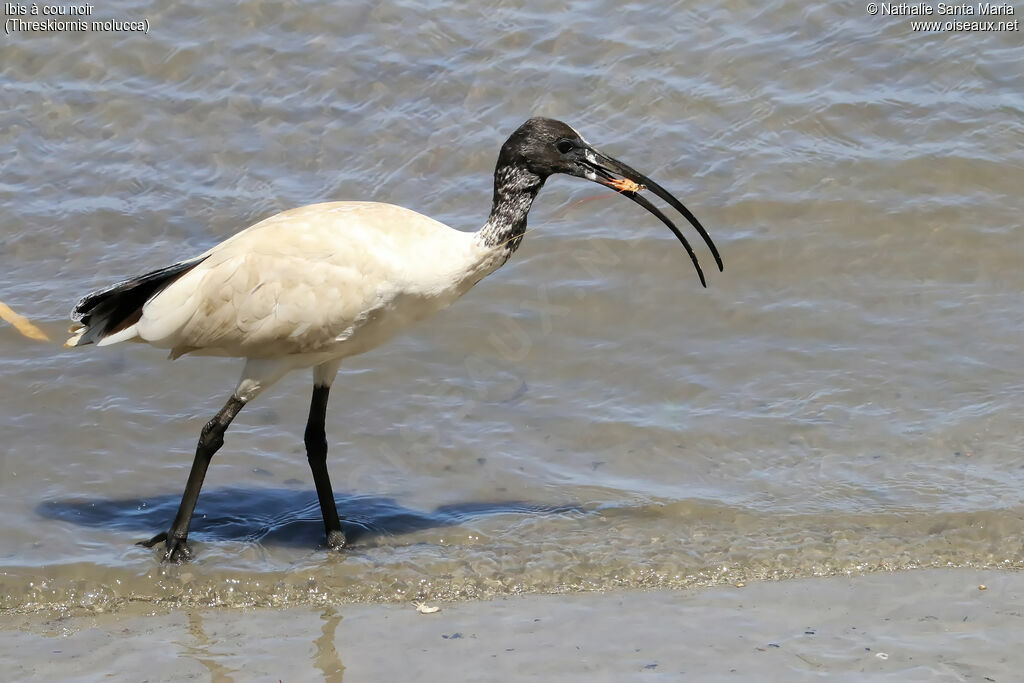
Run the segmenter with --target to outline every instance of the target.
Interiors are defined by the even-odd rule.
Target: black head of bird
[[[709,248],[720,271],[724,266],[717,248],[701,223],[680,201],[656,182],[624,163],[596,149],[568,124],[554,119],[535,117],[526,121],[507,139],[500,151],[495,173],[495,198],[505,187],[514,186],[520,189],[531,189],[535,194],[550,175],[562,173],[586,179],[613,189],[642,206],[665,224],[684,246],[696,270],[702,284],[706,287],[706,280],[693,248],[675,224],[661,211],[639,193],[645,189],[649,190],[683,215],[698,232]]]

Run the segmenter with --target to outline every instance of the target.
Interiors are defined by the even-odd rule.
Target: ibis
[[[412,210],[384,203],[346,201],[315,204],[281,212],[252,225],[199,255],[87,294],[73,309],[68,347],[137,342],[168,350],[172,359],[191,354],[244,358],[242,377],[225,404],[202,429],[179,509],[169,529],[140,544],[148,547],[161,546],[163,561],[180,563],[193,556],[187,540],[192,517],[211,458],[223,444],[225,431],[245,405],[293,369],[312,368],[313,390],[303,441],[322,514],[328,548],[343,548],[346,543],[327,468],[326,410],[330,388],[344,358],[369,351],[409,326],[445,308],[509,260],[522,241],[530,207],[549,176],[560,173],[583,178],[616,190],[654,215],[673,232],[687,252],[703,286],[707,283],[693,248],[674,222],[640,193],[647,189],[685,217],[707,244],[720,271],[724,268],[717,248],[700,222],[680,201],[653,180],[590,145],[574,128],[557,120],[535,117],[524,122],[501,146],[495,169],[492,208],[485,225],[475,232],[460,231]]]

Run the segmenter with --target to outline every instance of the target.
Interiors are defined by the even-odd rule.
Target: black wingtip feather
[[[92,292],[81,299],[71,312],[70,317],[90,329],[87,335],[90,340],[98,340],[119,326],[136,312],[151,298],[177,279],[202,262],[203,258],[197,258],[181,262],[132,278],[121,281],[103,289]]]

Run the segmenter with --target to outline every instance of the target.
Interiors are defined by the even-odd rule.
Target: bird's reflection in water
[[[191,610],[187,613],[189,622],[188,631],[193,640],[193,644],[180,643],[184,650],[183,654],[190,656],[200,663],[210,672],[211,680],[215,683],[230,683],[235,680],[231,674],[238,672],[222,664],[216,654],[210,651],[210,647],[217,643],[208,637],[203,627],[203,622],[201,612],[197,610]]]
[[[299,652],[311,650],[302,647],[297,652],[283,643],[287,650],[268,651],[266,640],[261,640],[258,645],[245,640],[242,631],[225,639],[211,638],[204,627],[203,610],[190,610],[186,612],[188,620],[188,642],[175,642],[181,649],[181,654],[198,662],[209,672],[210,680],[216,683],[232,683],[236,680],[253,680],[252,672],[244,672],[225,664],[228,658],[237,658],[252,665],[259,666],[267,661],[260,662],[261,658],[270,656],[275,669],[280,667],[282,662],[294,657],[307,661]],[[327,683],[341,683],[345,669],[336,647],[337,629],[343,617],[334,607],[327,607],[316,622],[308,621],[306,617],[292,621],[306,624],[310,627],[317,623],[321,626],[318,637],[312,640],[312,667],[320,671],[320,678]],[[265,611],[250,614],[250,626],[259,629],[266,635],[270,635],[263,627],[267,622],[274,623],[279,614]],[[295,662],[287,667],[294,673],[296,668],[305,668],[301,662]],[[258,649],[259,653],[247,652],[246,648]],[[289,638],[289,644],[295,644],[297,640]],[[316,631],[310,628],[310,636]]]
[[[342,681],[345,668],[341,661],[335,645],[337,628],[343,617],[332,607],[328,607],[321,615],[323,624],[320,637],[313,642],[316,648],[314,665],[322,672],[323,680],[329,683],[338,683]]]

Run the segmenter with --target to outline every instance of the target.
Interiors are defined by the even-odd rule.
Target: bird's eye
[[[559,153],[563,154],[567,154],[575,148],[575,145],[572,141],[565,139],[557,141],[555,146]]]

